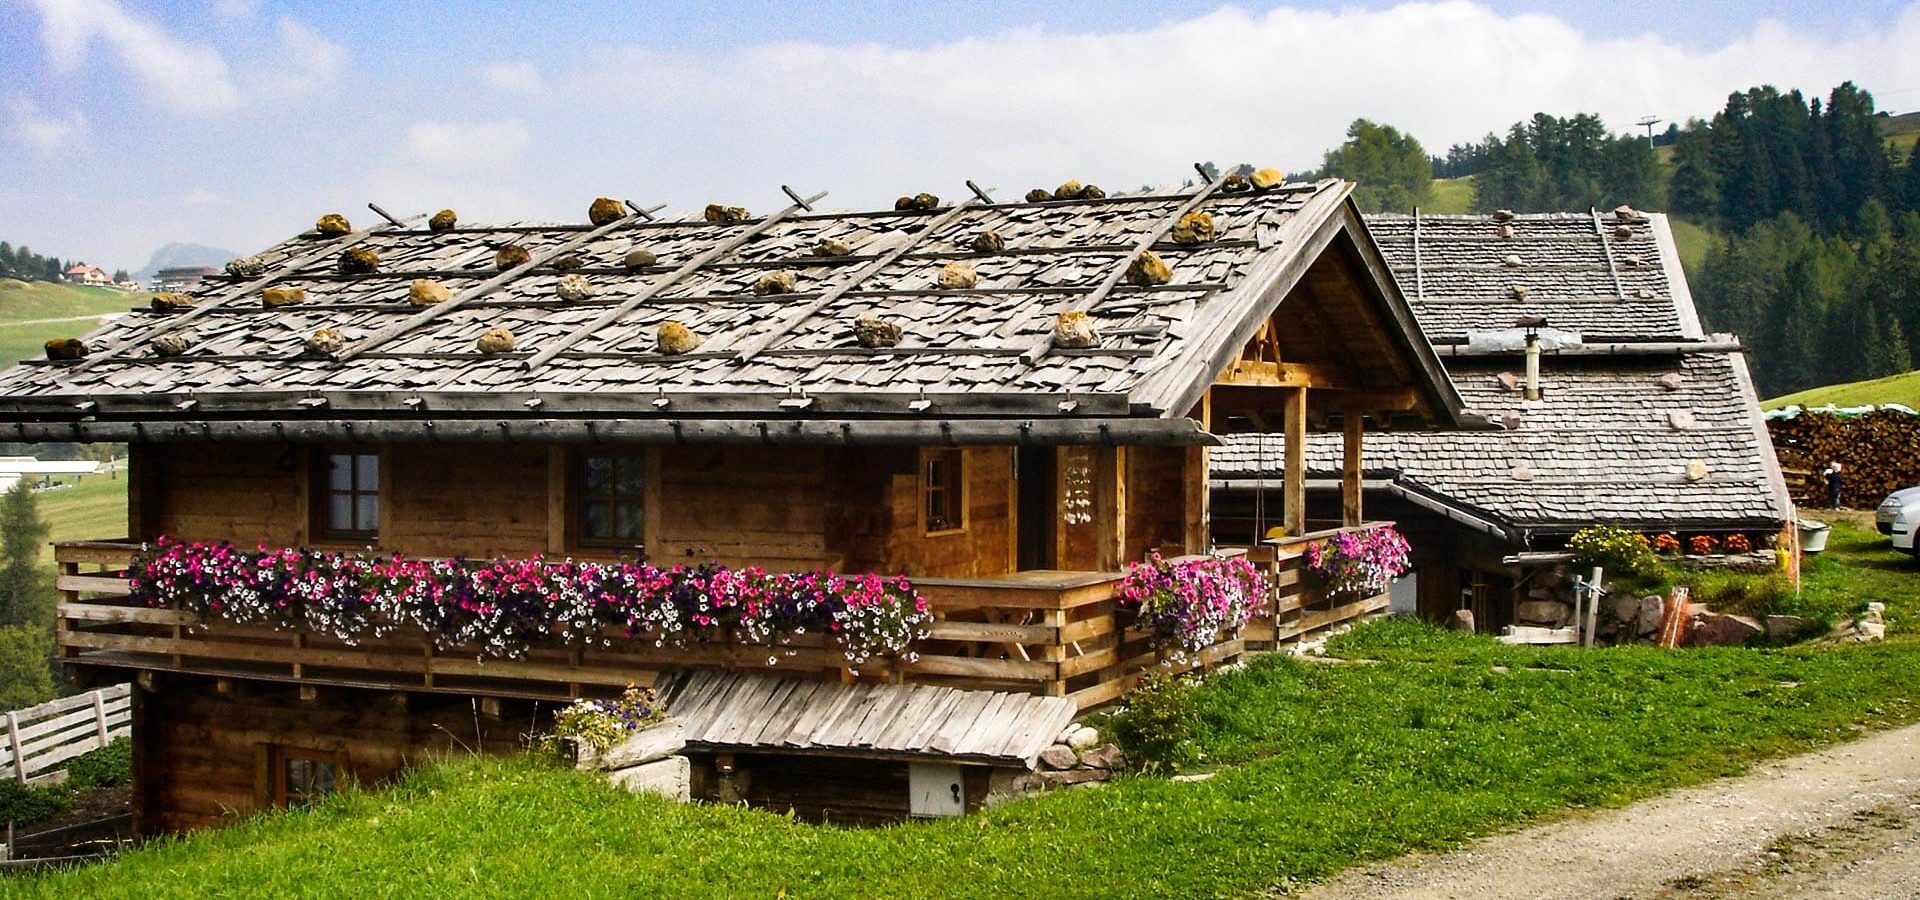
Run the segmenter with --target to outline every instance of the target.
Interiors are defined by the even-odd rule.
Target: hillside
[[[1914,150],[1917,142],[1920,142],[1920,112],[1911,112],[1882,118],[1879,123],[1879,130],[1888,147],[1895,149],[1902,158],[1909,156]]]
[[[18,360],[42,356],[41,345],[50,338],[76,336],[92,329],[100,318],[126,311],[145,302],[147,293],[131,293],[109,288],[0,279],[0,366],[9,366]]]
[[[1920,409],[1920,370],[1886,378],[1822,386],[1761,402],[1764,409],[1774,409],[1793,404],[1805,407],[1823,406],[1829,404],[1844,407],[1874,404],[1897,403]]]
[[[169,243],[155,250],[147,264],[133,273],[136,279],[144,283],[149,280],[160,270],[166,268],[201,266],[219,267],[240,254],[228,250],[192,243]]]

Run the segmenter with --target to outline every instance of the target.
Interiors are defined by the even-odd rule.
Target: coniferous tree
[[[1324,169],[1327,174],[1356,182],[1355,200],[1365,212],[1409,212],[1431,199],[1432,183],[1431,163],[1424,149],[1416,139],[1391,126],[1380,125],[1365,119],[1357,119],[1349,127],[1346,142],[1325,154]]]
[[[27,626],[0,626],[0,709],[16,709],[41,703],[54,698],[56,691],[51,675],[51,637],[45,630]]]
[[[21,479],[0,500],[0,625],[23,625],[50,629],[53,603],[53,585],[40,559],[41,549],[48,539],[50,529],[38,516],[36,499],[27,480]]]

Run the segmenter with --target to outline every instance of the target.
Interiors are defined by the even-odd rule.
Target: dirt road
[[[1623,809],[1588,814],[1479,841],[1451,854],[1413,857],[1355,869],[1305,894],[1311,900],[1483,898],[1659,898],[1920,897],[1920,726],[1911,726],[1812,754],[1758,766],[1749,774],[1678,791]]]

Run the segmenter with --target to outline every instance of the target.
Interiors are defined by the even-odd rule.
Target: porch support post
[[[1283,418],[1283,430],[1285,441],[1284,480],[1283,484],[1284,528],[1287,536],[1300,536],[1306,534],[1306,474],[1305,453],[1307,437],[1307,388],[1287,388]]]
[[[1343,418],[1343,464],[1341,488],[1342,502],[1342,524],[1346,527],[1354,527],[1363,524],[1362,479],[1363,416],[1357,412],[1349,412]]]

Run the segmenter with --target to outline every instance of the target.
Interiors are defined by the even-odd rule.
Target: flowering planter
[[[678,754],[685,746],[684,731],[680,723],[670,718],[632,733],[623,739],[603,749],[598,749],[577,738],[567,738],[564,756],[573,767],[582,770],[612,771],[640,765]]]

